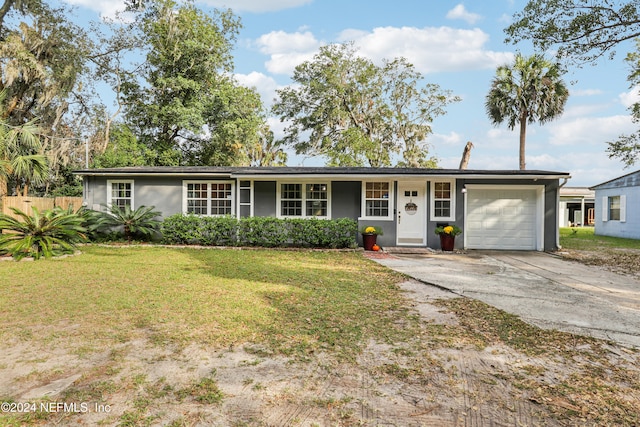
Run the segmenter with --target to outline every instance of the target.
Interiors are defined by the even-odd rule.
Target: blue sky
[[[294,67],[301,62],[312,58],[320,46],[331,43],[354,41],[361,54],[377,61],[404,56],[424,75],[426,82],[435,83],[461,97],[462,101],[448,107],[448,113],[433,122],[433,133],[428,139],[431,154],[437,157],[442,168],[457,168],[466,141],[474,143],[469,169],[518,169],[518,128],[511,131],[505,125],[493,127],[484,110],[484,100],[497,66],[510,62],[518,49],[525,55],[533,53],[530,45],[505,45],[503,29],[511,22],[511,17],[527,3],[523,0],[494,0],[482,3],[439,0],[261,0],[200,0],[195,3],[204,9],[212,7],[230,7],[241,19],[243,26],[234,52],[237,80],[243,84],[256,87],[266,105],[271,105],[276,89],[288,86]],[[631,43],[619,47],[616,58],[580,68],[572,68],[564,78],[569,87],[570,95],[563,117],[542,126],[528,126],[526,168],[570,172],[572,176],[568,186],[591,186],[629,172],[619,161],[609,159],[605,151],[607,141],[615,140],[621,134],[633,132],[638,126],[632,123],[627,107],[638,99],[638,88],[630,89],[627,81],[628,67],[623,58],[632,47]],[[61,0],[78,8],[78,15],[95,19],[99,16],[112,15],[121,4],[116,0]],[[290,155],[289,165],[322,166],[323,159]],[[277,137],[281,133],[284,125],[274,118],[269,121]]]

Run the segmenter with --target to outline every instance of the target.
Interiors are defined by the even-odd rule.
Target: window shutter
[[[607,196],[603,196],[605,197],[602,197],[602,221],[604,222],[608,221],[609,203],[608,197]]]
[[[626,195],[621,195],[620,198],[620,222],[626,222]]]

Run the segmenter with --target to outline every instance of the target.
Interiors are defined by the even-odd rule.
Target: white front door
[[[426,245],[426,224],[427,218],[426,199],[425,195],[426,191],[426,182],[398,182],[397,210],[397,245],[411,245],[422,246]]]

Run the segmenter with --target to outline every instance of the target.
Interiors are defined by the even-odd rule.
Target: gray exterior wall
[[[362,185],[360,181],[331,181],[331,187],[332,191],[331,198],[332,204],[331,209],[333,218],[358,218],[361,214],[361,201]]]
[[[254,184],[254,216],[261,217],[276,217],[276,181],[256,181]]]
[[[136,177],[134,180],[134,209],[143,206],[155,206],[155,210],[161,212],[163,218],[175,214],[182,212],[182,197],[183,187],[181,179],[165,177]],[[102,210],[98,206],[107,204],[107,182],[120,180],[124,181],[132,179],[128,177],[85,177],[84,199],[87,207],[91,209]]]
[[[86,205],[91,208],[107,203],[107,180],[134,180],[134,208],[142,205],[153,206],[165,217],[182,212],[183,194],[183,181],[212,180],[226,180],[215,177],[206,177],[189,178],[178,176],[157,177],[153,176],[137,176],[133,179],[129,176],[85,176],[84,180],[85,186],[84,197]],[[465,199],[462,189],[465,184],[508,185],[544,185],[544,250],[552,251],[557,249],[558,216],[557,209],[559,185],[558,180],[508,179],[484,178],[480,179],[457,179],[455,189],[455,221],[446,222],[465,229],[464,219]],[[332,218],[341,218],[348,217],[356,220],[362,216],[362,182],[358,180],[352,181],[332,181],[331,190],[331,206]],[[277,182],[273,180],[253,180],[253,202],[254,216],[275,216],[277,211]],[[397,211],[395,209],[398,195],[397,182],[395,183],[392,220],[368,220],[359,222],[359,228],[370,225],[383,227],[384,235],[378,237],[378,243],[383,247],[396,246]],[[627,195],[627,225],[630,230],[626,237],[634,235],[640,239],[640,216],[636,207],[640,205],[640,187],[633,187]],[[433,221],[427,216],[426,233],[426,246],[436,249],[440,248],[439,236],[435,235],[434,230],[442,221]],[[597,216],[602,210],[601,204],[602,194],[596,197],[596,225],[602,225]],[[429,186],[429,181],[425,179],[427,186],[427,207],[431,202],[432,192]],[[464,234],[456,238],[456,248],[462,248],[464,244]],[[237,198],[238,182],[235,182],[235,193]],[[608,227],[616,226],[609,221]],[[383,175],[379,180],[386,180]],[[360,235],[357,240],[362,243]],[[608,232],[600,227],[603,233]]]

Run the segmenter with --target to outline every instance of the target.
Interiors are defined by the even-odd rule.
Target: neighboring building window
[[[390,213],[390,209],[389,205],[390,201],[390,182],[365,182],[365,217],[388,217]]]
[[[135,181],[131,180],[111,181],[111,180],[107,182],[108,191],[107,204],[110,207],[114,205],[123,208],[128,205],[132,209],[134,209],[133,186]]]
[[[231,215],[233,212],[233,185],[229,182],[185,182],[185,212],[200,215],[212,216]]]
[[[280,215],[292,217],[329,217],[328,209],[329,203],[329,185],[326,183],[308,183],[304,184],[298,183],[280,183]]]
[[[620,219],[620,196],[614,196],[608,198],[608,212],[609,210],[608,218],[611,220],[615,220],[619,221]]]
[[[431,213],[432,220],[455,220],[455,210],[454,201],[455,187],[453,181],[432,181]]]
[[[626,222],[626,195],[619,195],[617,196],[604,196],[602,199],[602,221],[615,221]]]

